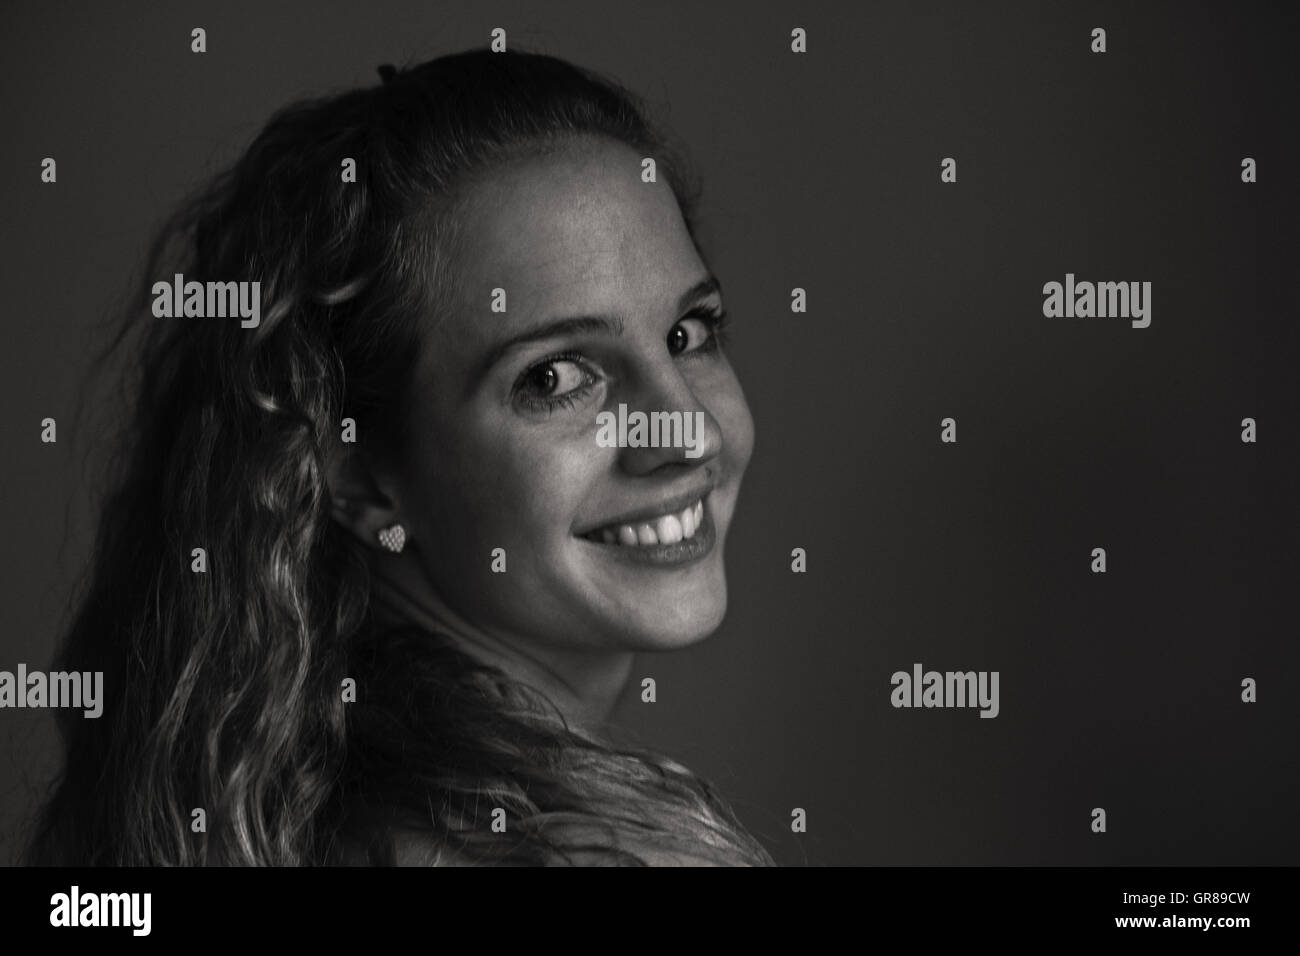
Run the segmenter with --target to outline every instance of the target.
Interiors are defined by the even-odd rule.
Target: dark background
[[[486,44],[497,25],[517,44],[609,73],[646,97],[687,148],[704,180],[703,241],[735,319],[733,355],[757,422],[757,448],[728,546],[731,613],[717,637],[679,655],[642,658],[637,675],[657,678],[658,702],[644,705],[632,687],[618,721],[713,780],[781,862],[823,864],[1300,864],[1297,636],[1297,212],[1297,7],[1286,3],[889,4],[472,2],[115,4],[6,3],[0,49],[3,347],[0,351],[0,441],[0,669],[46,668],[87,554],[95,440],[72,427],[96,327],[124,300],[154,227],[187,190],[233,159],[275,109],[296,97],[378,82],[374,69]],[[54,767],[51,711],[0,710],[0,861],[11,859],[34,801]],[[930,670],[1000,670],[1000,711],[891,708],[889,675],[920,661]],[[1152,281],[1152,323],[1042,316],[1042,285],[1070,272],[1081,280]],[[957,418],[959,443],[940,444],[939,420]],[[808,313],[789,312],[791,287],[808,289]],[[39,442],[44,416],[60,421],[57,445]],[[792,27],[808,30],[808,54],[789,52]],[[940,159],[957,158],[958,183],[940,183]],[[808,573],[790,573],[791,548],[808,549]],[[1107,548],[1108,573],[1090,573],[1091,548]],[[43,157],[57,158],[58,184],[39,182]],[[1257,418],[1259,443],[1242,444],[1239,422]],[[791,808],[807,809],[808,833],[790,833]],[[207,29],[208,53],[190,53],[192,27]],[[1242,157],[1258,160],[1258,183],[1240,182]],[[1090,30],[1106,28],[1108,53],[1090,53]],[[1259,703],[1240,702],[1244,676],[1258,680]],[[1107,833],[1090,832],[1092,807],[1107,809]]]

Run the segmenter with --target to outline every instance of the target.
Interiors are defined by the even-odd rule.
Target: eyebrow
[[[625,324],[619,318],[597,315],[561,318],[546,322],[520,333],[494,345],[479,365],[477,379],[487,372],[509,353],[527,344],[568,335],[598,333],[613,336],[622,336]],[[677,313],[681,314],[698,301],[714,293],[721,294],[721,286],[718,280],[711,274],[698,282],[680,296],[677,305]]]

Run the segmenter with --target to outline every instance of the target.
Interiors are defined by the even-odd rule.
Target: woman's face
[[[667,649],[704,638],[720,624],[727,606],[723,546],[753,442],[753,423],[738,380],[715,338],[710,315],[722,311],[721,295],[690,238],[669,185],[641,181],[641,157],[621,143],[583,138],[575,150],[513,164],[476,185],[466,199],[455,266],[459,287],[455,309],[428,324],[413,389],[414,444],[399,486],[401,518],[441,599],[484,631],[565,647],[635,650]],[[618,429],[601,429],[600,412],[618,413],[621,404],[629,415],[674,412],[700,430],[663,436],[680,447],[608,447]],[[495,549],[503,549],[505,572],[493,571]]]

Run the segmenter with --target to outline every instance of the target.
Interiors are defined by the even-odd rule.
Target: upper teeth
[[[680,511],[642,522],[607,526],[592,533],[592,537],[598,536],[604,543],[626,546],[651,546],[663,544],[673,544],[693,537],[703,522],[704,511],[702,499]]]

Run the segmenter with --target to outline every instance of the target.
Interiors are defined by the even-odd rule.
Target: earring
[[[399,553],[403,550],[406,539],[406,533],[404,527],[399,523],[380,530],[377,534],[379,541],[383,547],[392,552]]]

